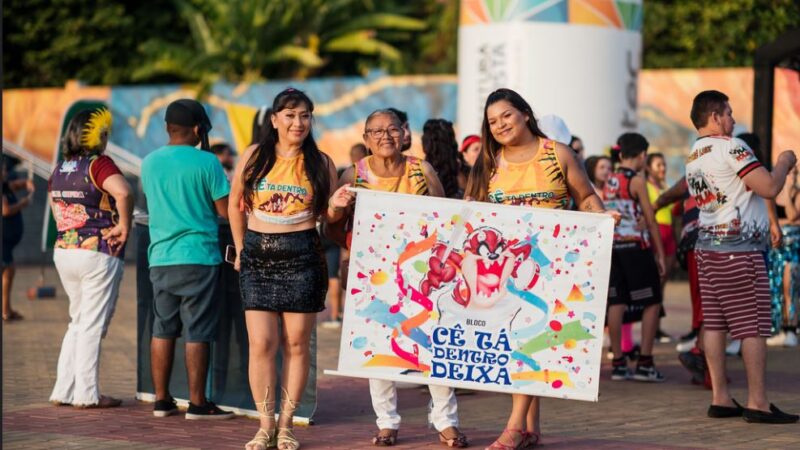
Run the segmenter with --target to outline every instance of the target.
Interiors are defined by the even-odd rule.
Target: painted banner
[[[460,134],[479,134],[485,101],[489,93],[503,87],[516,90],[530,103],[536,115],[556,114],[563,118],[572,132],[582,138],[589,154],[598,154],[624,132],[637,130],[637,81],[640,68],[642,9],[642,0],[530,0],[508,1],[486,0],[462,0],[459,32],[458,67],[458,121]]]
[[[330,374],[448,386],[490,391],[597,401],[599,376],[614,223],[608,215],[540,209],[358,190],[338,371]]]

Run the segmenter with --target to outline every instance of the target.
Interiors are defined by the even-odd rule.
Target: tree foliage
[[[729,0],[712,2],[691,0],[644,0],[643,49],[644,68],[740,67],[752,65],[754,52],[757,48],[774,40],[787,31],[800,27],[800,3],[796,0]]]
[[[168,82],[198,82],[206,86],[215,80],[246,81],[291,77],[361,75],[375,68],[394,74],[423,73],[456,73],[459,0],[121,0],[106,2],[83,0],[9,0],[3,4],[3,63],[5,87],[62,86],[69,79],[77,79],[89,84],[118,84]],[[713,2],[690,0],[644,0],[644,68],[749,66],[755,49],[793,28],[800,27],[800,3],[796,0],[730,0]]]

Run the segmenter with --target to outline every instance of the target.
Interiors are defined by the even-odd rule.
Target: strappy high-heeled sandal
[[[277,436],[275,428],[271,430],[263,428],[259,428],[253,439],[245,444],[245,450],[265,450],[277,447]],[[260,417],[270,418],[274,421],[275,415],[275,401],[268,400],[270,389],[268,386],[267,388],[263,402],[255,402],[256,408]]]
[[[462,433],[455,427],[449,427],[439,433],[439,437],[440,443],[448,447],[453,448],[465,448],[469,446],[468,441],[466,436]],[[445,436],[444,431],[448,431],[446,430],[451,430],[455,433],[455,437],[449,437]]]
[[[521,438],[519,442],[513,445],[505,444],[499,441],[499,438],[484,450],[521,450],[529,447],[530,443],[529,442],[530,435],[526,430],[512,429],[506,429],[501,433],[501,437],[508,433],[511,437],[511,442],[516,442],[511,433],[517,433]]]
[[[529,449],[533,448],[539,445],[541,438],[541,433],[537,432],[525,432],[526,436],[526,444],[524,448]]]
[[[288,427],[282,427],[278,426],[277,443],[277,448],[280,450],[298,450],[300,447],[300,443],[296,438],[293,432],[292,422],[294,412],[297,408],[297,402],[289,398],[289,392],[284,388],[282,388],[282,392],[280,416],[278,422],[280,424],[282,418],[288,416],[290,419]]]

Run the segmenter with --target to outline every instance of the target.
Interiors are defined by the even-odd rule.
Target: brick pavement
[[[3,448],[16,449],[72,448],[79,449],[240,449],[256,430],[257,422],[244,418],[212,423],[187,422],[180,415],[158,420],[151,415],[151,405],[135,401],[135,269],[128,267],[123,282],[120,302],[102,351],[101,384],[104,393],[125,399],[123,407],[110,410],[78,410],[68,407],[52,407],[46,402],[54,381],[56,360],[67,321],[67,303],[60,286],[58,299],[27,301],[22,292],[36,280],[36,269],[21,268],[15,284],[14,305],[27,319],[3,325]],[[599,403],[543,399],[544,449],[661,449],[680,448],[759,449],[796,447],[800,439],[800,426],[753,426],[736,419],[720,421],[704,418],[710,393],[687,383],[688,377],[676,361],[673,345],[658,345],[656,361],[669,380],[661,385],[602,382]],[[368,441],[375,428],[366,381],[319,375],[319,403],[314,426],[296,428],[304,448],[352,449],[371,448]],[[461,427],[469,436],[475,449],[489,444],[503,426],[510,404],[509,396],[479,393],[459,397]],[[789,411],[800,411],[800,349],[772,349],[769,354],[769,390],[771,399]],[[399,399],[403,422],[397,449],[442,449],[426,422],[427,395],[419,389],[401,389]],[[689,313],[686,283],[672,283],[667,292],[668,315],[662,327],[675,335],[685,331]],[[339,339],[337,331],[319,329],[319,365],[321,369],[335,368]],[[735,397],[746,400],[743,368],[739,358],[729,359]],[[57,276],[49,270],[47,279],[58,286]],[[603,375],[608,378],[608,367],[604,367]]]

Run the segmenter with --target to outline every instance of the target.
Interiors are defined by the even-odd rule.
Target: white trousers
[[[385,380],[371,379],[369,381],[371,398],[374,410],[377,416],[377,425],[379,429],[399,429],[401,417],[397,411],[397,390],[394,382]],[[431,400],[429,420],[438,432],[450,427],[458,427],[457,400],[453,389],[449,387],[429,385]]]
[[[63,340],[57,368],[57,378],[50,400],[77,405],[90,405],[97,404],[100,397],[98,379],[101,340],[105,335],[114,312],[119,292],[119,287],[123,272],[123,264],[122,259],[95,251],[76,249],[55,249],[54,254],[55,265],[65,291],[69,298],[69,308],[70,322]]]

